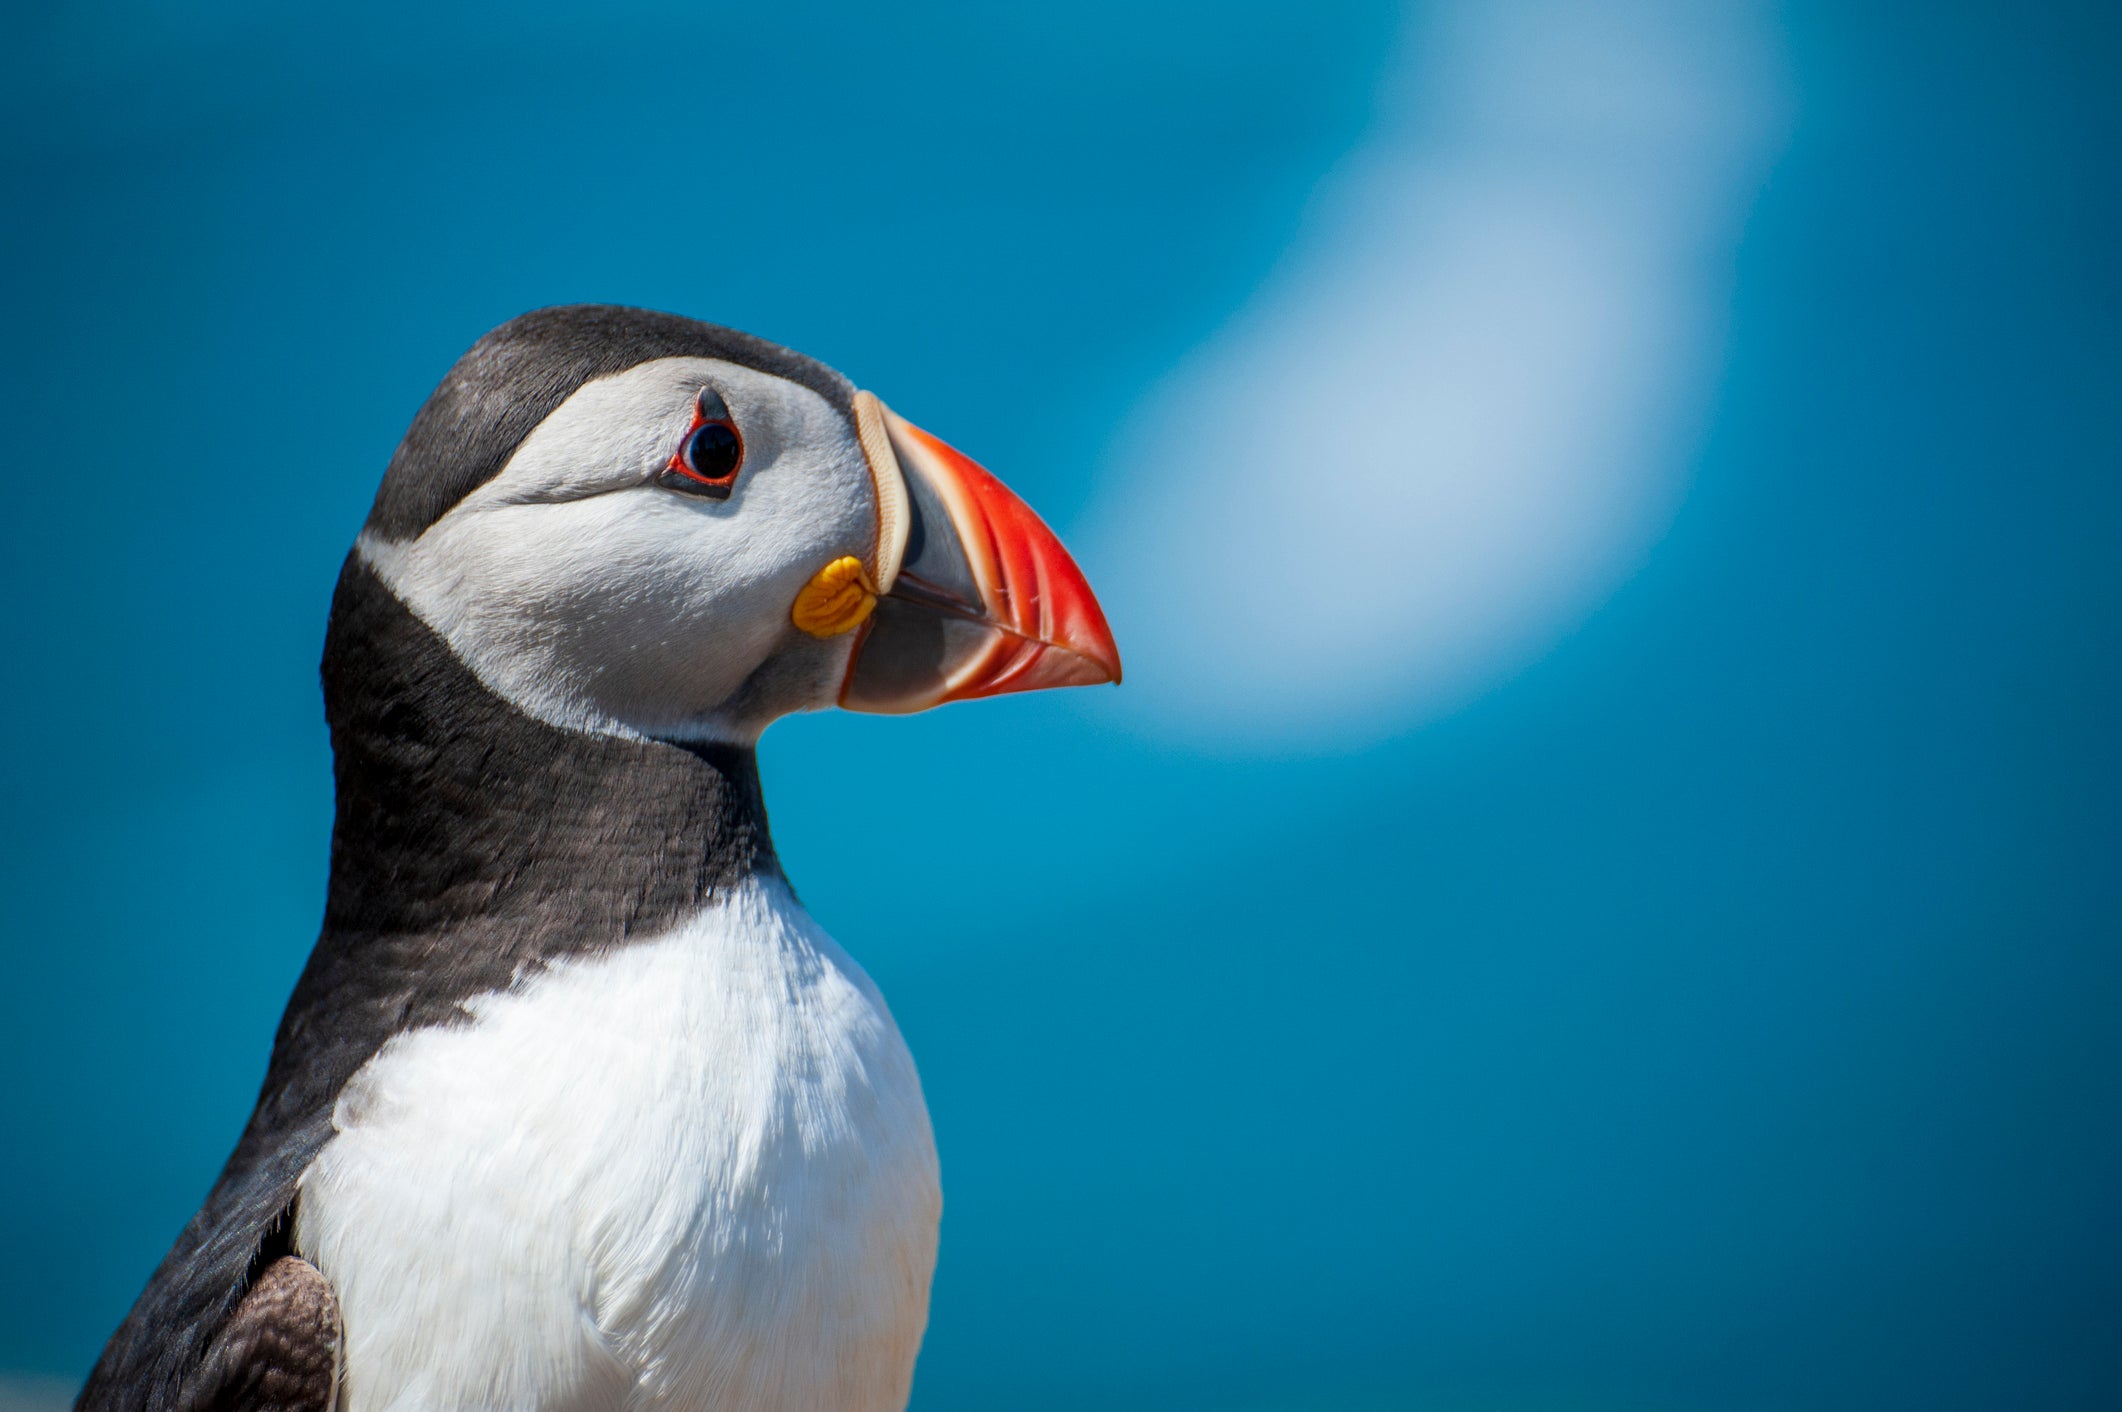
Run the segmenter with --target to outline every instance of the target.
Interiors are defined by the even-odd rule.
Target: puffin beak
[[[854,398],[858,431],[879,494],[879,544],[871,573],[879,595],[855,648],[840,696],[842,707],[865,712],[910,713],[948,702],[1034,689],[1119,682],[1122,668],[1106,619],[1083,575],[1056,537],[1026,504],[968,456],[894,414],[866,391]]]

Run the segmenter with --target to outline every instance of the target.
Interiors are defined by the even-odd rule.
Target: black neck
[[[357,558],[350,555],[336,592],[322,669],[334,754],[338,797],[324,932],[351,935],[426,933],[479,921],[535,931],[543,957],[661,929],[749,873],[777,873],[753,749],[631,740],[563,730],[535,720],[494,695]]]

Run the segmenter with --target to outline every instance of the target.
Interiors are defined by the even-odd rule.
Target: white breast
[[[925,1318],[941,1202],[932,1137],[912,1060],[875,987],[776,881],[750,881],[667,936],[555,966],[510,992],[474,1000],[469,1022],[395,1038],[350,1082],[333,1115],[337,1133],[303,1179],[297,1248],[330,1278],[342,1303],[347,1340],[346,1412],[424,1409],[712,1409],[716,1412],[895,1412],[904,1406]]]

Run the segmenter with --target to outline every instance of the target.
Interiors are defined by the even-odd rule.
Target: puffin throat
[[[778,874],[753,749],[728,745],[688,745],[591,735],[539,722],[490,691],[355,554],[346,561],[334,598],[322,671],[334,755],[337,797],[324,932],[346,939],[447,935],[497,952],[512,965],[606,947],[635,934],[660,932],[750,874]]]

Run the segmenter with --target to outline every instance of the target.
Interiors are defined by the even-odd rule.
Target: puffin
[[[774,852],[755,753],[760,733],[784,714],[826,707],[899,714],[1013,691],[1120,681],[1110,626],[1078,566],[1036,514],[981,466],[819,362],[752,335],[670,314],[602,304],[532,311],[486,334],[447,372],[398,445],[333,592],[320,671],[337,791],[323,924],[279,1024],[255,1107],[218,1179],[104,1349],[76,1404],[84,1412],[423,1412],[895,1412],[906,1404],[927,1314],[941,1208],[937,1153],[914,1061],[876,985],[804,910]],[[850,845],[882,826],[904,781],[883,773],[843,803]]]

